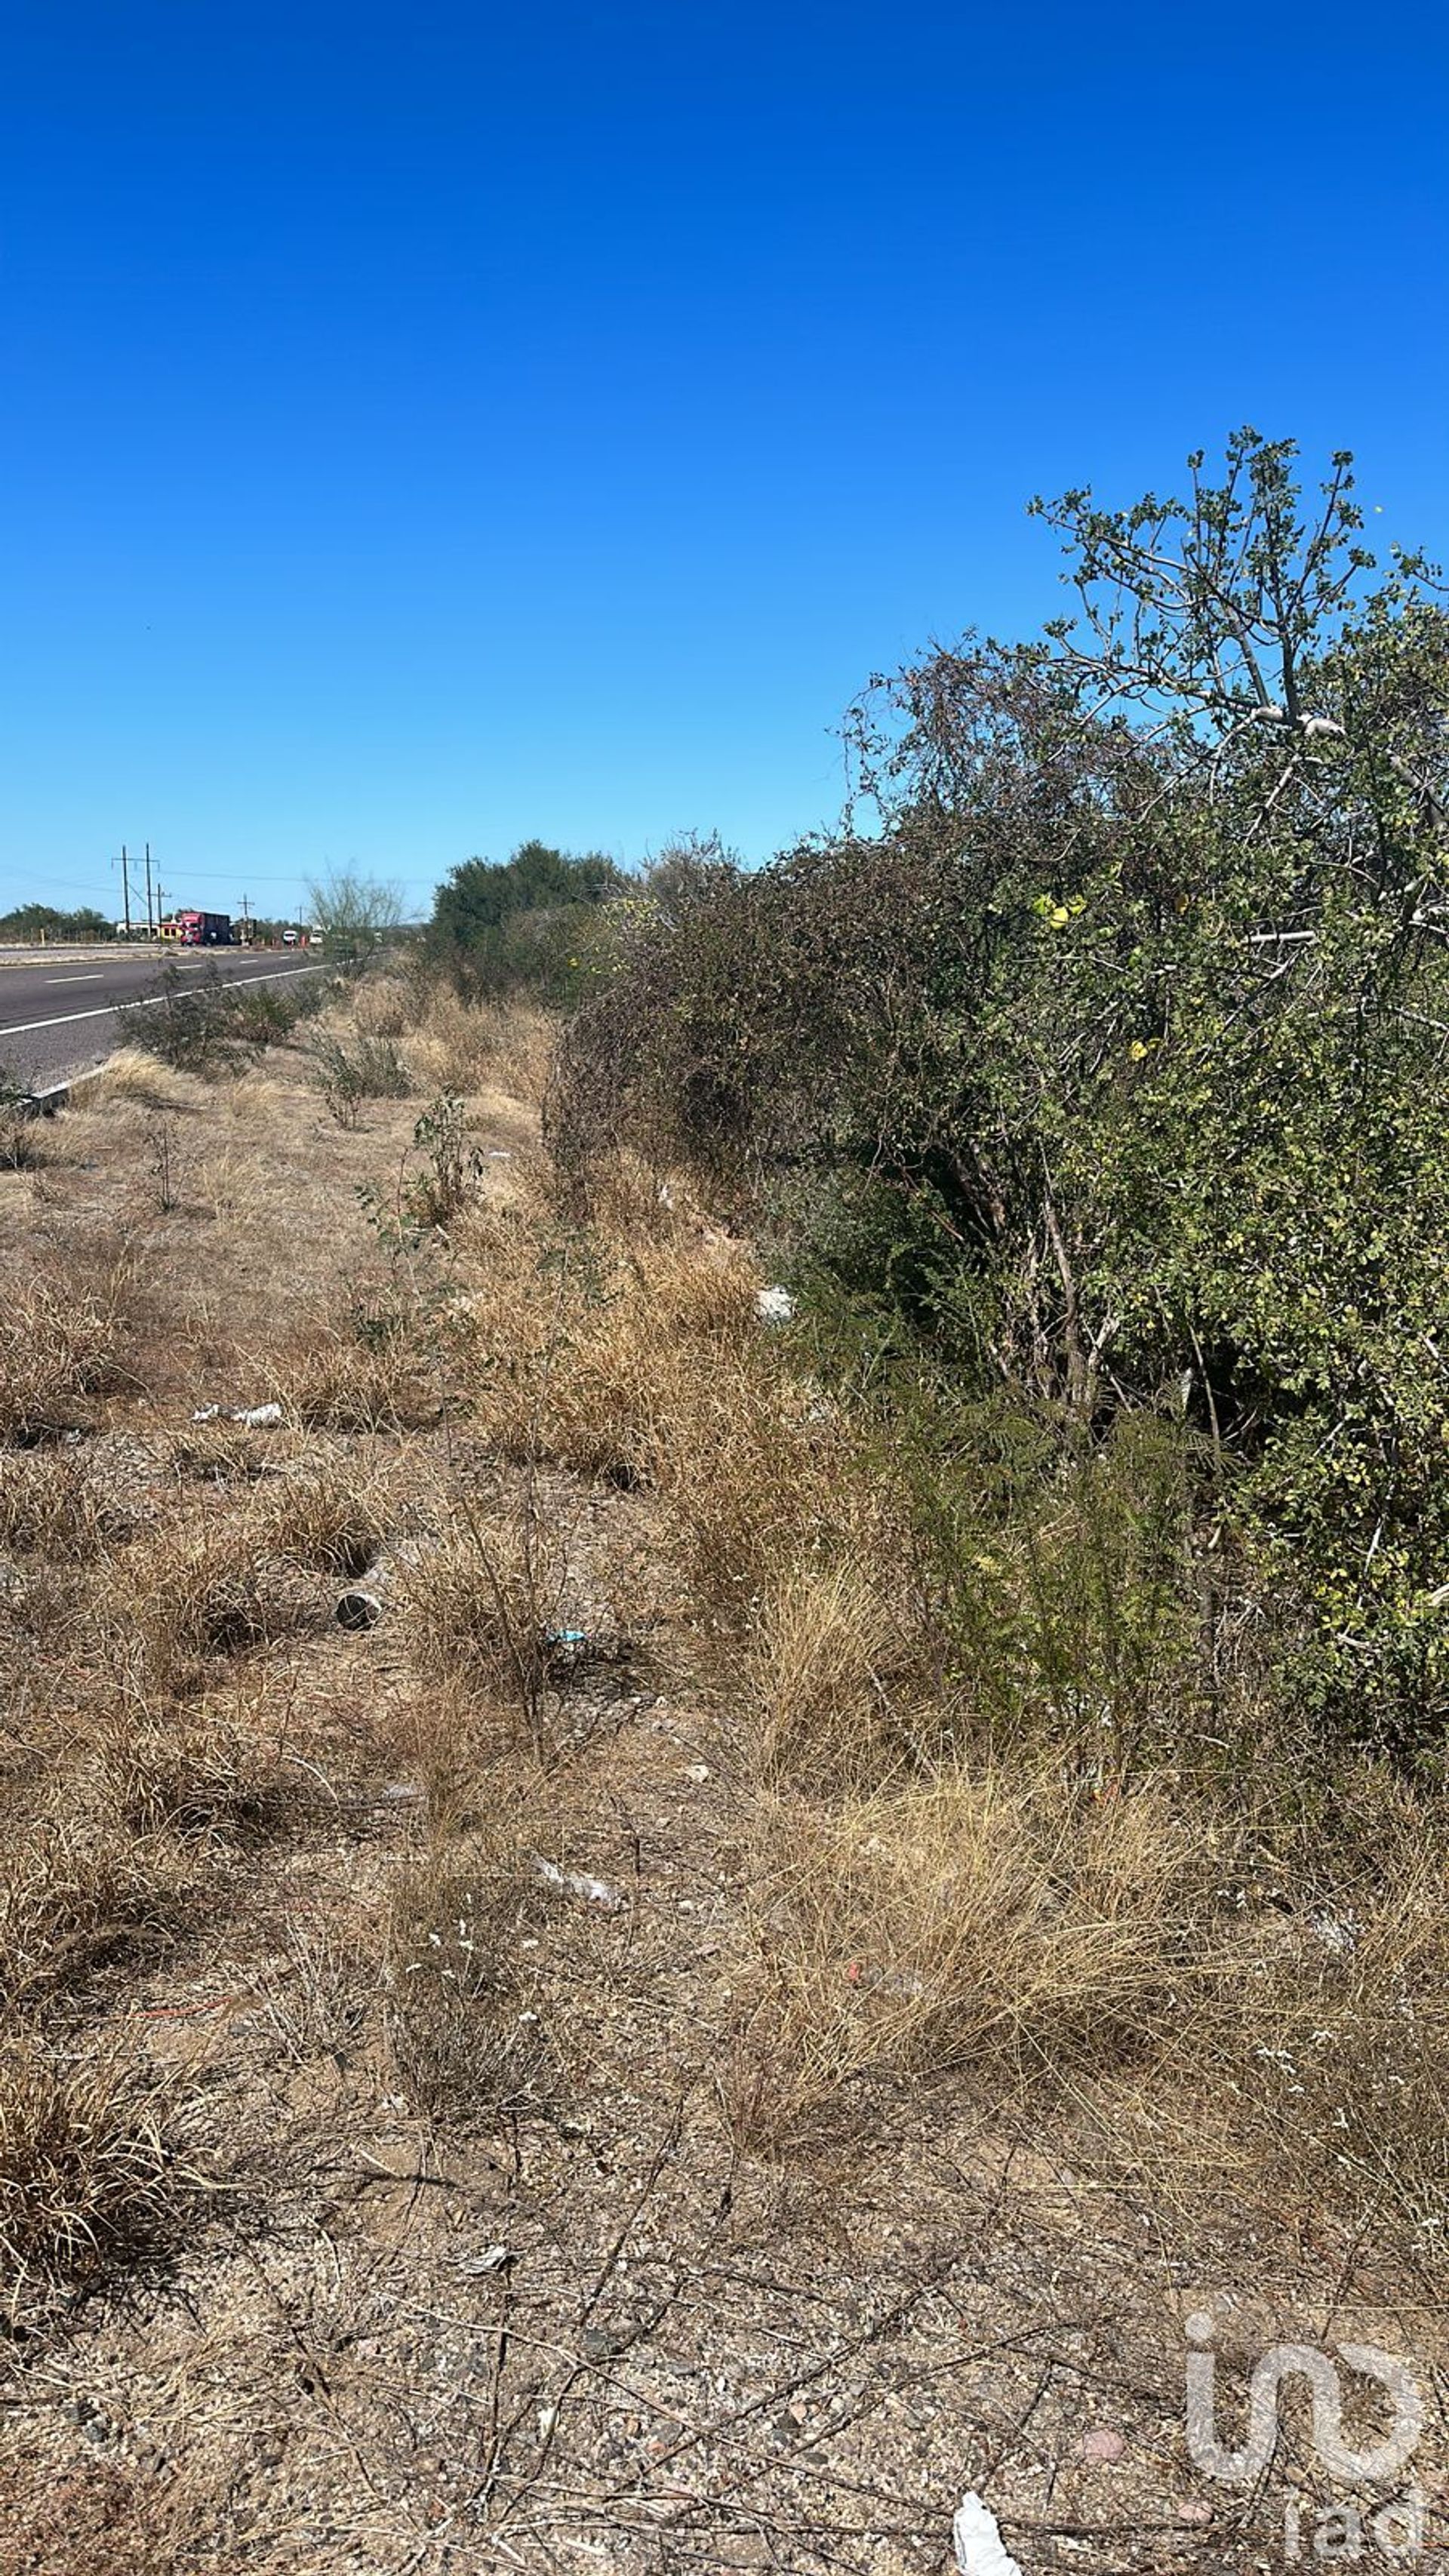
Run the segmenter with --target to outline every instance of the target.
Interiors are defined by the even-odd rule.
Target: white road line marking
[[[46,979],[48,985],[53,986],[78,983],[84,981],[101,980],[102,970],[96,970],[91,973],[64,977]]]
[[[29,1023],[0,1027],[0,1039],[26,1034],[100,1016],[110,1016],[120,1007],[159,1007],[170,997],[161,995],[128,1002],[125,996],[117,1003]],[[325,968],[319,965],[275,974],[258,974],[227,978],[228,983],[248,984],[255,981],[294,980],[297,976],[325,972]]]

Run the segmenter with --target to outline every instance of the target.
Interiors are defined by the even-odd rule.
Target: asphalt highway
[[[320,960],[305,964],[297,951],[185,950],[169,946],[165,950],[0,948],[0,1069],[32,1091],[61,1083],[103,1062],[119,1041],[114,1009],[121,1002],[149,1001],[156,995],[163,966],[173,964],[187,978],[216,969],[230,981],[297,978],[327,971]]]

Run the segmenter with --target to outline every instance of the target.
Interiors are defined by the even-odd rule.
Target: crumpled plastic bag
[[[968,2491],[958,2507],[953,2522],[955,2564],[960,2576],[1024,2576],[1019,2563],[1005,2548],[996,2517],[975,2491]]]

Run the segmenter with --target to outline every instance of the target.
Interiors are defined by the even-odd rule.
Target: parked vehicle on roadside
[[[217,946],[234,944],[231,916],[192,909],[178,911],[174,916],[173,934],[183,946]]]

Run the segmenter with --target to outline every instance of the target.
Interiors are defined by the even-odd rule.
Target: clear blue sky
[[[5,659],[0,690],[0,904],[34,894],[120,909],[109,854],[149,838],[179,899],[288,909],[302,877],[331,860],[401,877],[419,907],[447,866],[531,835],[635,858],[681,825],[715,826],[754,859],[836,811],[839,711],[870,670],[967,623],[1025,631],[1057,606],[1052,539],[1022,515],[1030,493],[1088,479],[1111,498],[1173,482],[1186,450],[1245,420],[1319,452],[1354,446],[1375,530],[1445,551],[1448,32],[1440,9],[1285,5],[1259,11],[820,5],[368,5],[12,1],[0,65],[0,445]]]

